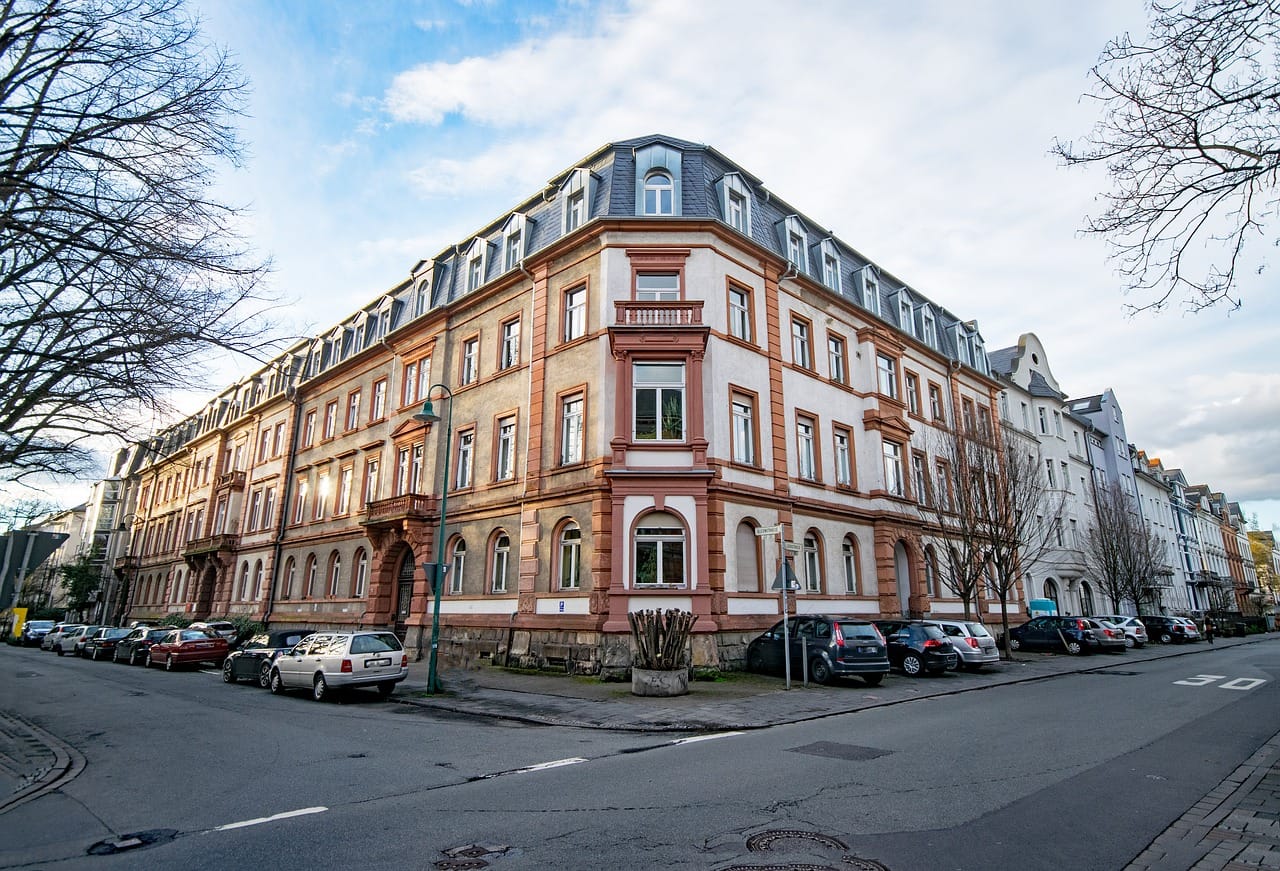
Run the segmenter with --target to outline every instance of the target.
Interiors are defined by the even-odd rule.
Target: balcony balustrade
[[[403,494],[397,496],[368,503],[361,524],[369,525],[404,519],[424,520],[436,513],[437,496],[422,494]]]
[[[183,557],[190,557],[227,550],[234,550],[238,547],[239,535],[223,534],[190,540],[183,550]]]
[[[655,327],[682,327],[686,326],[701,327],[703,300],[661,301],[615,301],[617,326]]]

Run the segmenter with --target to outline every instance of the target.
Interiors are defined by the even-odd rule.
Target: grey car
[[[1092,619],[1108,622],[1121,629],[1125,636],[1126,647],[1133,648],[1141,648],[1145,646],[1149,639],[1145,626],[1139,618],[1133,616],[1101,614],[1092,616]]]
[[[878,685],[889,670],[885,640],[874,624],[862,618],[815,614],[789,618],[786,641],[790,643],[791,676],[800,678],[807,663],[809,676],[818,684],[826,684],[836,677],[857,676],[871,686]],[[749,643],[747,651],[747,669],[757,672],[784,672],[785,666],[783,622],[779,622]]]
[[[355,632],[318,632],[307,637],[275,660],[269,678],[269,691],[278,695],[292,689],[309,689],[315,701],[327,700],[336,693],[353,687],[372,686],[384,697],[391,695],[397,684],[408,676],[408,658],[398,637],[390,631],[371,630]]]
[[[999,662],[1000,656],[995,639],[982,623],[974,621],[933,619],[928,621],[938,626],[947,635],[959,657],[959,666],[967,671],[976,671],[987,665]]]

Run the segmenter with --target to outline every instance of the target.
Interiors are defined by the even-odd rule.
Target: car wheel
[[[96,648],[89,654],[88,658],[92,661],[97,661],[99,658],[99,652],[97,648]]]
[[[317,674],[313,681],[313,699],[318,702],[322,702],[328,700],[329,690],[323,674]]]
[[[821,657],[815,657],[810,663],[809,673],[814,682],[818,684],[827,684],[831,679],[832,675],[830,667]]]
[[[1137,644],[1134,638],[1131,636],[1125,635],[1125,644],[1126,648],[1135,648]]]
[[[914,653],[907,653],[904,657],[902,665],[904,671],[908,676],[919,677],[925,672],[924,664],[920,657]]]
[[[286,689],[281,676],[278,671],[273,670],[270,675],[269,682],[269,689],[272,694],[279,695],[283,695]]]
[[[1074,639],[1070,639],[1065,642],[1066,652],[1070,655],[1081,655],[1084,649],[1082,643],[1079,641]]]
[[[758,651],[754,650],[748,653],[747,667],[749,672],[764,672],[764,663],[762,654]]]
[[[880,685],[884,676],[880,674],[862,675],[863,681],[869,686],[875,687]]]
[[[388,698],[393,694],[395,687],[395,682],[384,682],[377,685],[377,690],[380,697],[384,699]]]
[[[1160,643],[1164,644],[1168,644],[1172,642],[1172,637],[1170,633],[1166,632],[1161,632],[1159,638]]]
[[[64,651],[61,645],[58,645],[55,650],[56,653],[59,657],[64,656]]]
[[[153,659],[150,651],[148,651],[145,656],[143,664],[145,668],[151,668],[153,665]]]
[[[129,665],[137,665],[143,662],[142,657],[136,649],[131,652],[128,662]]]
[[[1008,648],[1012,651],[1017,651],[1021,649],[1022,645],[1019,639],[1011,636],[1008,641]]]
[[[271,664],[265,661],[259,669],[258,680],[259,686],[264,689],[269,688],[271,683]]]
[[[222,669],[222,678],[225,683],[236,683],[236,677],[234,671],[234,661],[228,659],[223,662]]]
[[[174,671],[177,667],[173,654],[168,654],[165,661],[165,670],[170,672]]]

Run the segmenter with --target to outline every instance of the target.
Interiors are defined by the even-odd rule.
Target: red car
[[[226,640],[201,630],[183,629],[173,629],[153,644],[147,651],[144,665],[149,667],[163,663],[165,670],[172,671],[181,665],[204,662],[219,666],[228,654],[228,644]]]

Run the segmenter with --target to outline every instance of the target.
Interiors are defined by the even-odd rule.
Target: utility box
[[[1029,611],[1032,618],[1043,616],[1056,616],[1058,613],[1056,601],[1049,599],[1031,599],[1028,603]]]

